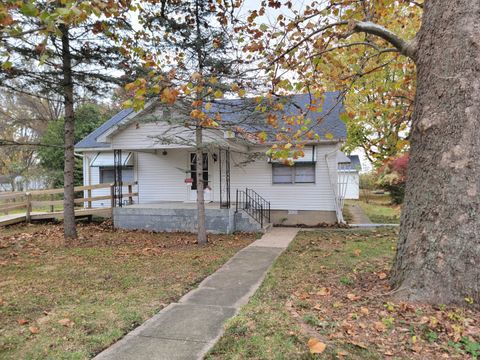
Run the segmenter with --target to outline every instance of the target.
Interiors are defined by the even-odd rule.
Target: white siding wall
[[[116,134],[112,137],[112,148],[127,149],[143,149],[166,148],[176,148],[181,147],[181,139],[185,139],[188,141],[193,141],[195,137],[194,131],[182,126],[173,127],[165,123],[159,122],[152,122],[144,123],[140,122],[131,124],[121,131]],[[203,133],[205,143],[224,141],[222,132],[215,130],[208,130]],[[173,139],[178,143],[168,144],[163,144],[159,143],[158,137],[164,137]]]
[[[325,155],[335,150],[336,145],[322,145],[316,147],[317,154],[316,173],[316,184],[272,184],[272,165],[265,160],[258,160],[243,167],[232,166],[231,173],[231,179],[232,199],[234,202],[236,189],[243,189],[246,187],[253,189],[263,197],[271,202],[272,209],[291,210],[320,210],[335,211],[334,197],[329,176]],[[335,156],[329,158],[329,163],[330,169],[336,169],[336,161]],[[234,162],[239,160],[234,158]]]
[[[232,153],[231,170],[231,198],[234,203],[236,189],[243,189],[247,187],[253,189],[266,199],[272,202],[272,209],[291,210],[320,210],[335,211],[334,198],[325,155],[335,150],[335,145],[316,146],[316,184],[272,184],[272,165],[265,159],[259,159],[242,167],[234,165],[243,160],[243,155]],[[189,157],[190,151],[186,149],[167,149],[167,155],[163,155],[161,149],[154,152],[134,152],[134,160],[135,178],[138,182],[138,190],[139,194],[138,203],[151,203],[161,201],[188,201],[189,186],[183,182],[188,175],[181,171],[189,168]],[[219,175],[218,162],[214,162],[210,155],[209,160],[209,177],[214,194],[214,200],[219,202]],[[85,184],[99,184],[99,167],[90,167],[90,174],[86,170],[85,179]],[[336,161],[335,156],[329,156],[329,169],[336,169]],[[95,195],[108,195],[109,189],[94,190]],[[94,203],[95,206],[108,205],[105,200]],[[85,156],[84,161],[89,161],[91,156]]]
[[[189,154],[188,150],[178,149],[168,149],[166,155],[162,155],[162,150],[157,153],[146,153],[138,152],[137,163],[139,198],[139,203],[149,203],[161,201],[183,201],[187,200],[187,185],[184,181],[187,175],[178,168],[186,170],[189,164]]]
[[[345,191],[345,199],[359,199],[359,176],[358,172],[339,172],[339,186],[341,189],[344,185],[340,185],[346,183],[346,187],[347,188],[342,191]]]

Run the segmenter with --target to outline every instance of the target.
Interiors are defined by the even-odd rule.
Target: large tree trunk
[[[65,111],[64,134],[64,235],[65,239],[75,239],[77,236],[75,221],[74,202],[74,169],[75,165],[74,148],[74,132],[75,122],[74,105],[73,90],[72,67],[72,61],[69,42],[69,32],[67,26],[61,25],[60,28],[62,32],[62,55],[63,85],[62,83]]]
[[[197,195],[197,240],[198,244],[203,245],[207,244],[207,239],[205,221],[205,211],[204,192],[203,169],[203,137],[202,130],[201,126],[196,126],[196,163]]]
[[[418,83],[411,135],[411,146],[408,176],[398,247],[392,278],[393,285],[398,289],[397,296],[411,300],[438,303],[465,303],[465,298],[472,298],[478,305],[480,297],[480,143],[480,0],[465,0],[449,1],[431,0],[425,2],[422,26],[417,36],[418,47],[416,59]]]

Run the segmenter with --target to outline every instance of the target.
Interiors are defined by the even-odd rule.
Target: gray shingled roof
[[[111,128],[116,125],[133,112],[133,109],[124,109],[115,115],[96,129],[75,145],[75,149],[96,148],[101,148],[110,147],[110,143],[105,143],[97,142],[97,138],[105,132]]]
[[[340,120],[340,115],[344,110],[343,105],[339,98],[340,92],[328,92],[324,94],[324,100],[321,107],[323,111],[309,111],[308,109],[311,104],[312,99],[309,94],[301,94],[288,96],[280,100],[284,105],[284,110],[276,112],[280,119],[283,115],[290,116],[298,114],[300,112],[305,112],[307,118],[311,119],[311,124],[307,127],[319,135],[322,140],[328,140],[327,134],[331,134],[335,140],[344,140],[347,134],[345,124]],[[255,133],[262,131],[273,133],[272,128],[265,124],[265,113],[260,112],[255,110],[258,104],[252,99],[226,99],[214,103],[210,112],[215,113],[219,112],[222,116],[222,121],[238,126],[248,132]],[[76,145],[76,149],[109,147],[108,143],[100,143],[96,141],[98,137],[112,127],[116,125],[133,112],[132,108],[121,111],[98,128],[78,143]],[[292,130],[296,130],[295,125]]]
[[[339,96],[340,92],[327,92],[324,95],[321,111],[309,111],[309,106],[312,105],[313,99],[309,94],[301,94],[289,96],[280,99],[280,102],[284,103],[284,110],[275,112],[280,120],[282,116],[287,116],[297,115],[301,112],[305,114],[305,118],[309,118],[312,123],[306,127],[321,136],[321,140],[328,140],[325,134],[331,134],[335,140],[344,140],[347,134],[346,130],[346,126],[340,118],[340,114],[344,111],[343,105]],[[234,100],[224,100],[214,103],[210,112],[214,114],[218,112],[222,114],[222,121],[237,125],[248,132],[257,133],[261,131],[266,131],[270,135],[279,131],[274,129],[266,124],[265,118],[269,111],[263,112],[254,110],[258,104],[252,99],[236,99]],[[301,127],[298,125],[293,125],[293,132]],[[281,121],[279,121],[279,126],[282,126]]]

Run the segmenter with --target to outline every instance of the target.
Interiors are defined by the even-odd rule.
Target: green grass
[[[400,207],[398,206],[381,205],[373,202],[367,203],[363,201],[358,201],[358,205],[363,209],[366,214],[373,223],[400,223]]]
[[[288,308],[293,295],[299,292],[314,293],[321,286],[326,272],[334,270],[338,272],[350,270],[370,258],[391,257],[395,236],[391,229],[380,232],[333,230],[326,230],[317,232],[301,232],[294,242],[285,253],[280,256],[267,276],[261,287],[246,306],[227,325],[225,334],[205,358],[210,360],[219,359],[315,359],[319,356],[310,353],[307,344],[309,336],[302,331],[302,325]],[[328,346],[322,358],[336,360],[338,351],[347,351],[354,359],[379,359],[383,358],[373,349],[365,349],[349,344],[339,344],[339,346]],[[303,322],[327,334],[337,327],[336,321],[322,320],[310,309],[311,305],[307,300],[297,300],[292,302],[294,308],[305,309],[306,313],[302,318]],[[340,251],[325,248],[322,244],[322,238],[328,241],[329,237],[335,242],[340,242]],[[342,282],[342,277],[337,277],[338,285],[348,287],[352,280]],[[357,257],[351,254],[360,249],[361,255]],[[353,241],[341,240],[353,236]]]
[[[398,300],[391,296],[388,277],[397,241],[397,229],[385,228],[374,230],[357,230],[349,229],[300,232],[287,250],[277,259],[260,288],[238,315],[227,323],[225,333],[207,355],[207,360],[260,359],[270,360],[311,359],[355,359],[359,360],[400,359],[430,360],[443,358],[454,359],[476,359],[480,351],[480,312],[474,307],[461,307],[435,306]],[[322,354],[311,354],[307,341],[313,338],[327,345]]]
[[[210,236],[211,244],[202,248],[194,244],[194,236],[187,234],[155,234],[144,232],[117,232],[101,226],[80,225],[79,239],[74,245],[55,247],[56,238],[61,237],[61,228],[56,225],[32,225],[5,229],[0,237],[0,359],[89,359],[153,315],[169,303],[176,300],[224,263],[238,250],[254,240],[254,235]],[[63,326],[59,322],[62,318],[73,321],[73,326]],[[32,333],[29,327],[37,328],[39,333]]]
[[[395,224],[400,222],[401,207],[397,205],[392,205],[391,200],[388,194],[375,194],[371,193],[365,194],[365,192],[361,190],[361,196],[359,200],[346,200],[345,210],[347,219],[351,220],[351,216],[348,211],[348,205],[358,204],[373,223],[390,224]]]

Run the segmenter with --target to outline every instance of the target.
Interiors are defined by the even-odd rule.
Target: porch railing
[[[271,203],[259,195],[258,193],[251,189],[246,188],[245,190],[236,189],[236,212],[243,210],[254,219],[263,227],[265,221],[270,224],[271,218]]]

